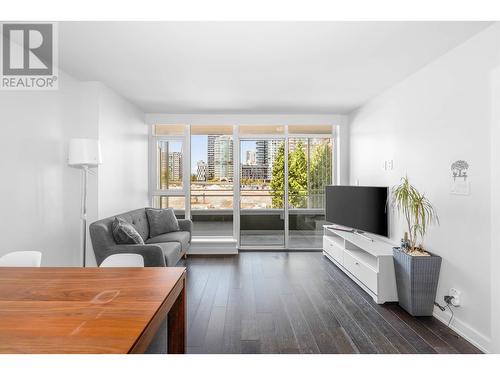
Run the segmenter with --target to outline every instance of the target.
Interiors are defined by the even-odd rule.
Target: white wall
[[[144,114],[132,104],[101,83],[94,82],[89,84],[93,89],[96,112],[95,126],[98,138],[100,142],[103,162],[94,173],[92,177],[97,182],[90,187],[95,191],[89,191],[89,208],[88,223],[120,213],[143,207],[149,206],[148,189],[148,128],[144,121]],[[96,261],[90,239],[87,235],[87,266],[96,266]]]
[[[98,215],[100,219],[122,212],[135,209],[149,205],[148,190],[148,128],[145,123],[142,111],[107,87],[102,84],[100,93],[99,114],[99,137],[101,144],[103,159],[103,164],[99,167],[98,178]]]
[[[97,137],[97,126],[87,126],[97,119],[97,107],[93,97],[91,85],[83,84],[61,72],[59,84],[60,88],[56,91],[0,91],[0,230],[2,234],[2,240],[0,244],[0,255],[11,251],[22,250],[39,250],[43,252],[42,265],[64,266],[80,264],[80,175],[79,170],[67,167],[67,141],[73,137]],[[89,185],[92,195],[97,185],[96,178],[91,178]]]
[[[500,198],[499,194],[500,190],[500,112],[500,66],[492,71],[490,82],[491,82],[491,96],[490,100],[491,114],[491,136],[490,140],[491,154],[491,226],[491,234],[490,238],[491,244],[491,290],[492,312],[491,316],[492,332],[492,342],[491,347],[493,352],[500,353],[500,254],[500,243],[499,239],[500,219]]]
[[[144,114],[131,104],[100,83],[92,82],[80,82],[60,70],[59,91],[0,91],[0,209],[0,226],[3,236],[0,245],[0,254],[18,250],[39,250],[43,253],[42,266],[81,266],[81,242],[80,201],[81,171],[67,166],[67,145],[70,138],[79,137],[100,138],[104,163],[89,176],[88,223],[107,216],[148,205],[148,127],[144,124]],[[95,265],[94,255],[88,238],[87,257],[89,266]]]
[[[475,36],[395,86],[375,98],[350,115],[350,180],[351,184],[394,186],[405,174],[432,201],[439,215],[441,225],[430,229],[425,244],[429,250],[443,257],[437,300],[442,302],[450,287],[455,287],[462,291],[463,306],[456,309],[454,328],[486,350],[493,350],[491,343],[491,317],[492,299],[498,299],[499,295],[493,296],[489,271],[491,258],[491,239],[496,237],[490,237],[492,172],[498,165],[492,165],[491,150],[492,105],[491,96],[492,71],[500,66],[500,25],[496,24]],[[450,164],[459,159],[468,160],[470,167],[471,194],[467,196],[450,195]],[[391,238],[398,242],[403,232],[402,221],[393,215],[391,226]],[[386,171],[382,168],[384,161],[394,159],[394,170]],[[449,315],[436,310],[435,314],[446,320]]]

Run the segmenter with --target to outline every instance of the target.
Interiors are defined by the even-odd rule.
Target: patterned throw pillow
[[[144,244],[144,241],[133,225],[120,218],[115,217],[115,218],[112,224],[112,233],[116,243],[119,244]]]
[[[154,237],[164,233],[175,232],[180,230],[179,224],[177,219],[174,213],[173,209],[169,208],[165,209],[157,209],[147,208],[146,213],[148,220],[150,228],[150,237]]]

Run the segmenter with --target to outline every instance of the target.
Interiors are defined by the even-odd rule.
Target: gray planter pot
[[[398,248],[393,248],[393,255],[398,296],[400,306],[413,316],[428,316],[432,315],[439,277],[441,262],[441,257],[435,255],[427,256],[411,256],[402,251]]]

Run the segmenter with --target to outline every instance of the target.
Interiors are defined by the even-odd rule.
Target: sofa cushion
[[[150,237],[152,238],[162,234],[167,233],[179,231],[179,224],[177,219],[174,213],[173,209],[169,208],[165,209],[160,209],[146,208],[146,214],[149,222],[150,232]]]
[[[147,244],[153,244],[171,242],[176,242],[180,244],[182,251],[187,250],[189,245],[190,239],[190,232],[184,231],[165,233],[151,238],[146,241]]]
[[[161,248],[165,258],[166,266],[175,266],[180,259],[181,257],[181,245],[177,242],[166,242],[162,243],[155,243],[154,245],[159,247]]]
[[[116,216],[123,219],[134,226],[137,231],[140,234],[144,241],[150,237],[149,230],[149,223],[147,218],[145,209],[143,208],[116,215]]]
[[[117,244],[144,244],[144,241],[140,234],[137,231],[133,225],[121,218],[118,217],[113,220],[112,227],[112,232],[114,239]]]

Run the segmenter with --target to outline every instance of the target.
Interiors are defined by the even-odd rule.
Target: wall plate
[[[460,179],[455,179],[457,180],[451,182],[450,191],[451,194],[460,195],[470,195],[470,182],[466,180]]]

